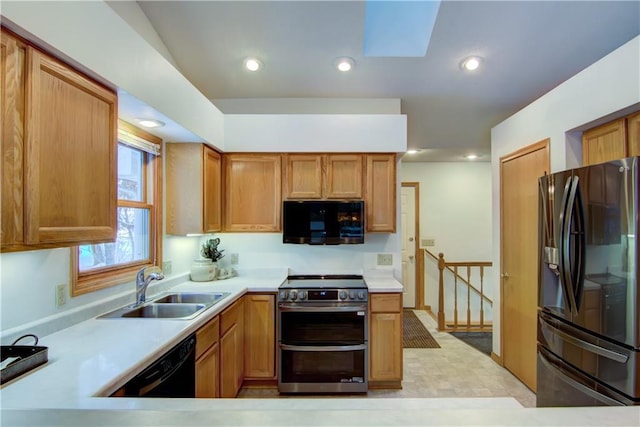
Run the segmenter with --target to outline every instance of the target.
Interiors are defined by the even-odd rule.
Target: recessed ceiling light
[[[352,58],[348,57],[341,57],[337,59],[335,63],[338,70],[342,72],[347,72],[351,70],[355,65],[355,61]]]
[[[152,128],[161,127],[165,125],[165,123],[161,121],[153,119],[145,118],[140,118],[136,121],[142,126],[148,128]]]
[[[468,160],[473,160],[478,158],[479,156],[475,154],[470,154],[465,156],[465,158]]]
[[[250,71],[253,72],[258,71],[261,69],[263,65],[261,61],[256,58],[251,57],[246,59],[245,58],[244,64],[245,68]]]
[[[466,58],[461,62],[461,66],[463,70],[470,71],[474,71],[478,69],[482,61],[481,57],[475,56],[471,56]]]

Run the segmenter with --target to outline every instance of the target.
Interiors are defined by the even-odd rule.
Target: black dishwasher
[[[173,348],[114,393],[111,397],[172,397],[195,398],[195,346],[196,340],[195,335],[191,335]]]

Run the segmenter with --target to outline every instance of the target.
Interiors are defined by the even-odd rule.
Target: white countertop
[[[6,384],[0,389],[1,425],[116,425],[121,426],[174,425],[456,425],[639,425],[640,408],[588,408],[524,409],[512,398],[434,399],[395,399],[356,397],[341,398],[227,399],[107,398],[110,394],[173,346],[188,336],[247,292],[276,292],[278,287],[286,279],[287,269],[244,274],[224,281],[203,282],[182,282],[170,291],[188,291],[231,292],[229,296],[193,320],[133,319],[91,319],[41,338],[39,344],[49,348],[48,363]],[[402,285],[389,274],[366,274],[365,279],[371,292],[402,292]]]

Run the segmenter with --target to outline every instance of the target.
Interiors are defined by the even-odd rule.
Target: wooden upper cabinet
[[[584,132],[582,137],[583,155],[583,165],[590,165],[623,158],[626,157],[626,132],[625,119],[623,118],[597,127]]]
[[[640,156],[640,111],[627,118],[628,156]]]
[[[177,234],[182,235],[194,233],[208,233],[221,230],[222,226],[221,216],[222,184],[221,155],[206,145],[191,143],[166,143],[166,230],[167,234]]]
[[[394,233],[396,230],[396,155],[392,153],[390,154],[370,154],[366,155],[366,185],[365,200],[366,222],[366,231],[371,232],[389,232]]]
[[[363,156],[358,154],[327,154],[326,158],[325,197],[336,199],[358,199],[362,198],[362,182]]]
[[[1,112],[1,121],[0,148],[2,156],[1,191],[1,215],[0,224],[1,228],[0,239],[3,251],[8,246],[24,243],[24,209],[23,198],[24,184],[23,180],[24,134],[25,73],[26,45],[2,31],[1,36],[0,104]]]
[[[285,160],[284,181],[284,199],[361,199],[363,184],[363,155],[359,154],[287,154],[283,156]]]
[[[117,227],[116,204],[117,96],[115,92],[100,85],[70,67],[32,47],[24,44],[3,31],[2,36],[2,119],[2,151],[3,155],[2,200],[3,216],[2,250],[20,250],[114,241]],[[20,207],[19,198],[24,199],[24,206]]]
[[[323,159],[322,155],[312,154],[288,154],[284,156],[285,165],[284,174],[285,198],[290,199],[318,199],[322,198],[323,178]]]
[[[224,231],[250,231],[275,232],[280,231],[281,203],[281,156],[277,154],[225,154],[223,158],[225,180]]]

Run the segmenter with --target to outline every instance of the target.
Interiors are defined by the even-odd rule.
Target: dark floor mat
[[[403,310],[403,348],[440,348],[440,346],[412,310]]]
[[[450,332],[450,334],[466,343],[467,344],[486,354],[490,357],[492,350],[492,332]]]

